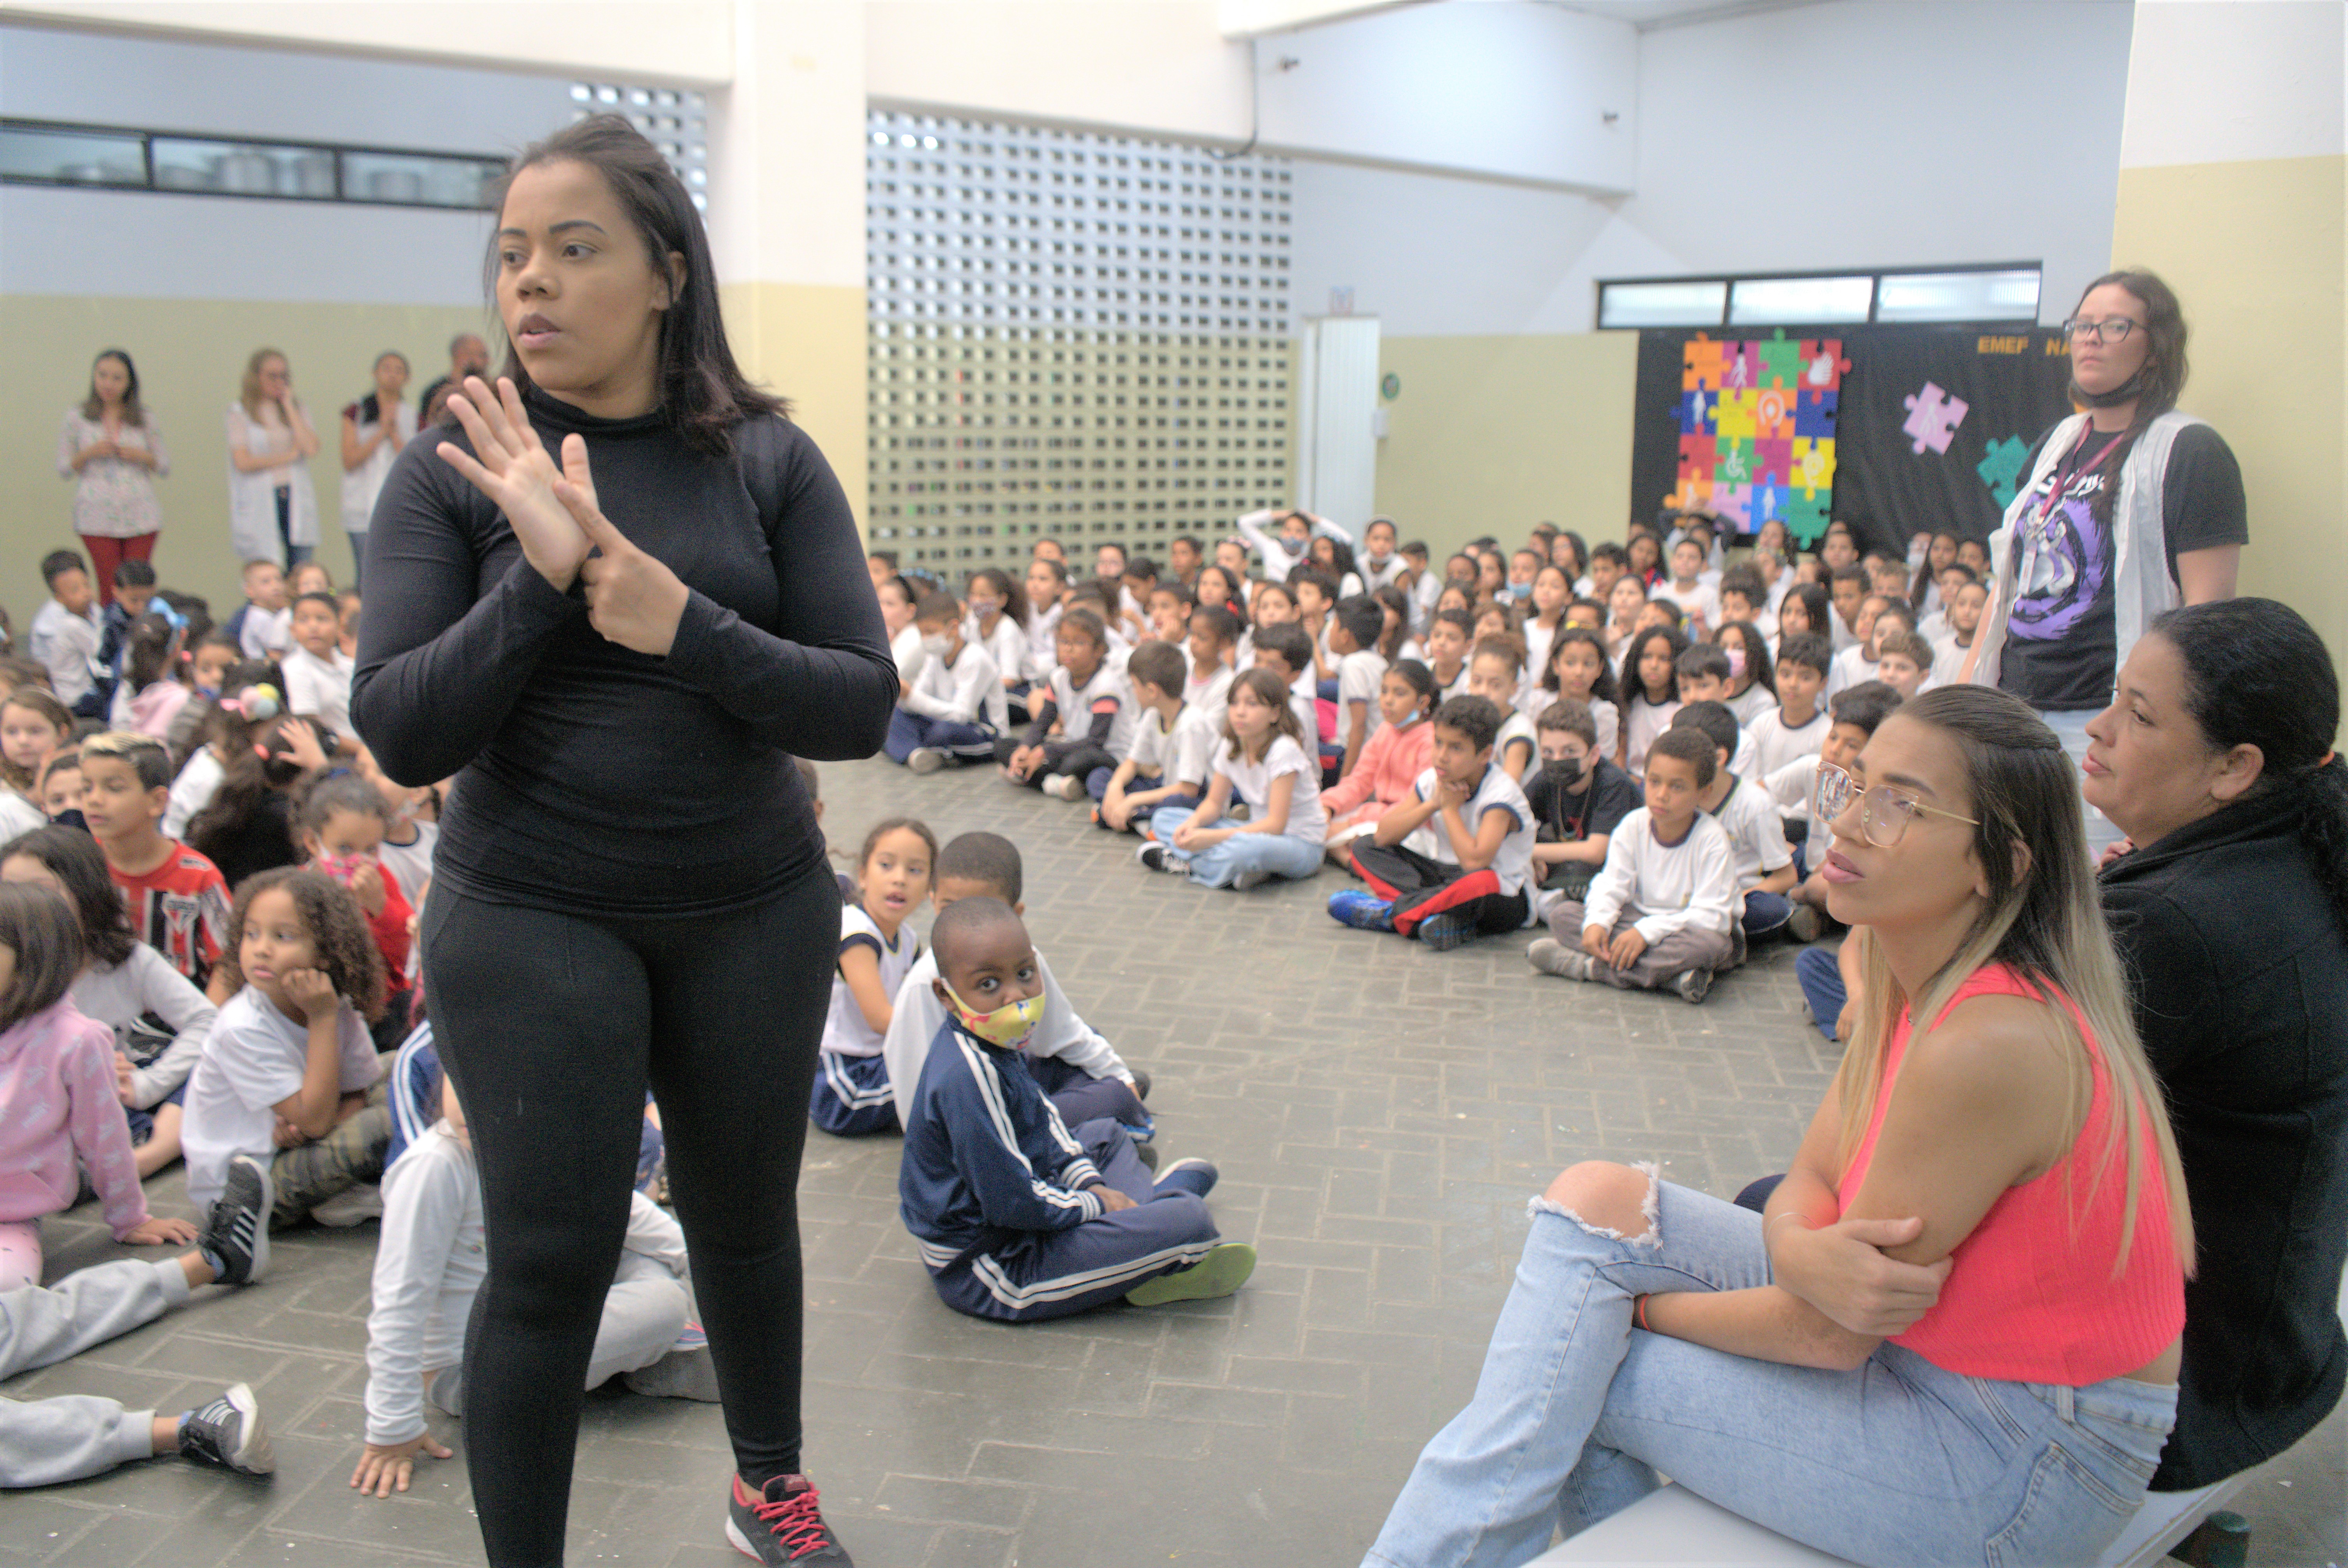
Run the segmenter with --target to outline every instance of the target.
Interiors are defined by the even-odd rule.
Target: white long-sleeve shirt
[[[358,737],[350,716],[351,691],[355,661],[336,648],[324,660],[297,645],[289,649],[279,662],[286,682],[287,710],[294,714],[317,717],[337,738],[356,742]]]
[[[1329,537],[1352,545],[1353,536],[1340,526],[1314,517],[1304,545],[1293,548],[1267,527],[1275,517],[1286,515],[1283,509],[1264,508],[1239,518],[1235,525],[1236,531],[1262,555],[1266,580],[1284,582],[1289,575],[1309,554],[1310,538],[1315,535]]]
[[[901,1124],[910,1125],[914,1096],[930,1048],[947,1015],[931,983],[939,977],[933,952],[924,952],[907,973],[896,993],[891,1024],[882,1049]],[[1045,1013],[1025,1050],[1029,1056],[1060,1058],[1096,1079],[1116,1078],[1132,1085],[1134,1075],[1109,1042],[1076,1014],[1040,951],[1035,956],[1045,996]]]
[[[366,1359],[369,1372],[364,1398],[366,1441],[382,1446],[410,1440],[427,1430],[422,1407],[424,1374],[460,1363],[473,1299],[487,1274],[479,1176],[471,1148],[443,1121],[437,1122],[394,1163],[382,1178],[384,1211],[374,1273]],[[680,1280],[689,1273],[685,1241],[678,1223],[641,1194],[633,1194],[623,1248],[657,1260]]]
[[[1605,864],[1591,884],[1584,923],[1612,930],[1626,912],[1649,945],[1685,928],[1727,934],[1735,917],[1738,891],[1735,852],[1720,823],[1699,812],[1687,834],[1675,845],[1663,845],[1656,835],[1648,809],[1643,805],[1627,815],[1611,836]]]
[[[94,613],[77,615],[53,598],[46,601],[35,616],[28,632],[28,652],[47,670],[55,694],[69,709],[94,687],[97,672],[96,659],[103,634]]]
[[[180,772],[169,794],[161,831],[166,837],[182,840],[190,819],[211,803],[224,776],[223,764],[208,743],[198,747]]]
[[[984,649],[996,663],[999,681],[1012,684],[1030,679],[1031,649],[1028,630],[1006,613],[998,616],[994,634],[988,635],[980,630],[976,615],[965,615],[961,633],[969,641]]]
[[[75,980],[69,992],[83,1013],[112,1029],[122,1050],[128,1029],[145,1014],[155,1014],[174,1030],[174,1040],[151,1061],[132,1071],[133,1094],[139,1108],[155,1106],[189,1079],[200,1060],[217,1017],[217,1008],[155,948],[140,941],[121,963],[107,967],[90,966]]]
[[[1007,725],[1007,698],[996,662],[981,644],[965,641],[951,663],[940,657],[929,657],[905,693],[902,704],[908,711],[932,718],[966,724],[984,723],[1000,733]]]

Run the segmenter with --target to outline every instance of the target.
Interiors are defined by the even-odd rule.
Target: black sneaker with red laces
[[[732,1481],[726,1534],[731,1543],[744,1554],[763,1564],[804,1568],[852,1568],[851,1559],[824,1522],[819,1510],[818,1490],[803,1474],[772,1477],[761,1492],[751,1491],[738,1475]]]

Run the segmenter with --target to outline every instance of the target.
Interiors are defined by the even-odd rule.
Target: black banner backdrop
[[[1950,528],[1965,538],[1986,538],[2025,475],[2024,459],[2039,436],[2070,411],[2068,347],[2059,329],[1996,332],[1956,326],[1857,324],[1783,329],[1786,338],[1839,339],[1849,368],[1841,374],[1830,518],[1850,523],[1865,541],[1903,548],[1913,533]],[[1700,336],[1748,342],[1776,333],[1732,328],[1713,330],[1651,329],[1641,332],[1632,474],[1632,516],[1650,517],[1664,507],[1678,483],[1684,345]]]

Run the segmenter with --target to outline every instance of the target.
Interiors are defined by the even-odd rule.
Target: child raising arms
[[[938,844],[930,828],[914,819],[885,819],[869,833],[859,856],[860,899],[843,907],[835,979],[810,1099],[810,1115],[819,1128],[841,1137],[898,1131],[899,1122],[883,1050],[898,989],[922,948],[919,938],[902,930],[903,922],[928,895]]]
[[[150,1217],[139,1184],[128,1129],[115,1100],[111,1030],[82,1015],[67,993],[84,960],[78,921],[63,900],[41,887],[0,884],[0,1291],[39,1283],[42,1272],[40,1219],[74,1204],[83,1167],[103,1200],[107,1221],[117,1241],[145,1245],[194,1240],[197,1231],[184,1221]]]
[[[1152,870],[1188,875],[1201,886],[1248,890],[1277,877],[1305,879],[1319,870],[1325,831],[1316,764],[1309,755],[1285,685],[1268,669],[1250,669],[1234,681],[1226,714],[1223,745],[1216,747],[1206,798],[1193,810],[1162,807],[1152,818],[1153,842],[1143,845],[1138,858]],[[1252,816],[1245,825],[1224,815],[1235,794],[1249,804]]]
[[[354,1186],[377,1180],[390,1124],[379,1082],[383,1073],[366,1023],[381,1011],[385,983],[380,955],[351,893],[317,871],[282,867],[256,874],[241,886],[216,973],[233,992],[221,1011],[190,1087],[183,1132],[191,1201],[204,1208],[221,1194],[231,1161],[242,1154],[267,1163],[276,1196],[270,1223],[282,1229]]]

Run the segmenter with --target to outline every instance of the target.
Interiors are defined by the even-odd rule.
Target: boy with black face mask
[[[1564,698],[1544,708],[1536,723],[1540,763],[1524,780],[1525,793],[1537,822],[1537,839],[1530,855],[1542,891],[1535,907],[1542,911],[1560,898],[1585,898],[1591,877],[1603,866],[1612,834],[1623,817],[1643,803],[1640,783],[1599,753],[1594,716],[1585,702]]]

